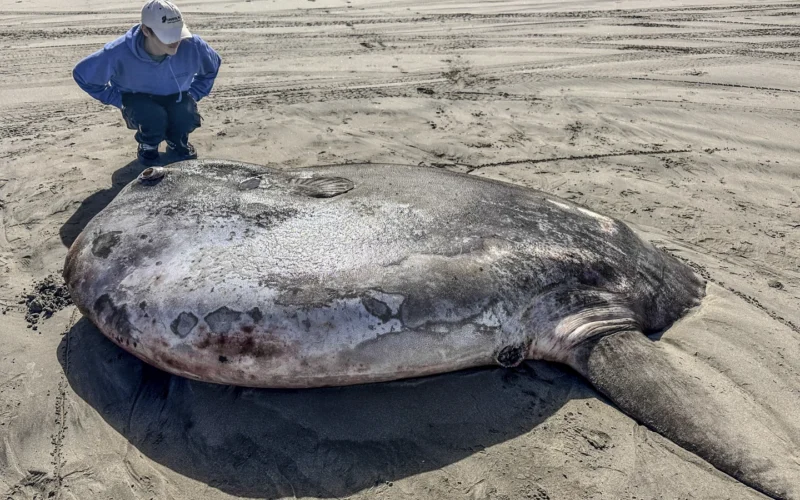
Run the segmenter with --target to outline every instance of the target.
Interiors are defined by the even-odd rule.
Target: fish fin
[[[716,389],[704,376],[698,376],[684,359],[637,331],[624,330],[619,332],[587,340],[572,351],[569,364],[586,378],[602,393],[613,401],[623,412],[682,447],[696,454],[717,468],[745,484],[773,498],[800,498],[800,462],[796,453],[799,437],[782,431],[780,423],[766,409],[754,403],[741,391]]]
[[[348,192],[354,188],[354,184],[351,180],[342,177],[320,176],[306,178],[294,177],[287,179],[287,182],[297,193],[316,198],[330,198]]]

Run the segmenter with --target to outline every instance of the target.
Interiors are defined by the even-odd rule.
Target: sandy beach
[[[800,440],[800,84],[800,4],[787,2],[669,1],[535,1],[197,0],[178,3],[190,28],[221,53],[223,65],[211,95],[199,103],[204,122],[191,138],[201,157],[238,160],[281,168],[344,163],[383,162],[420,165],[505,181],[548,192],[625,221],[643,237],[688,263],[709,282],[705,302],[662,335],[658,342],[721,396],[736,393],[776,418],[775,439]],[[623,414],[568,367],[531,361],[515,369],[486,368],[390,383],[303,391],[244,389],[189,381],[154,369],[113,345],[65,299],[60,276],[67,249],[90,219],[145,168],[136,160],[134,139],[117,110],[92,100],[75,85],[70,71],[79,60],[138,23],[140,3],[115,1],[0,0],[0,465],[0,494],[9,499],[182,499],[283,498],[412,499],[755,499],[763,496]]]

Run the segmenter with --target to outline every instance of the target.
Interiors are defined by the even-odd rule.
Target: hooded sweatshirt
[[[175,55],[169,56],[160,61],[154,60],[144,49],[144,37],[139,24],[131,28],[125,35],[109,43],[102,49],[86,57],[77,64],[73,71],[73,76],[77,84],[90,95],[105,104],[122,107],[121,93],[133,92],[160,95],[167,95],[187,92],[197,101],[208,95],[211,90],[221,63],[221,58],[206,42],[196,35],[182,41]]]

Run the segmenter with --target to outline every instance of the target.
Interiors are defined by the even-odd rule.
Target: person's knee
[[[177,103],[169,109],[170,119],[170,125],[172,130],[181,134],[186,134],[190,133],[201,125],[202,118],[198,111],[196,102],[189,96],[185,96],[181,103]]]
[[[128,127],[132,129],[145,129],[154,131],[154,132],[166,130],[168,123],[168,116],[166,110],[154,100],[143,94],[129,93],[131,94],[123,94],[122,103],[122,113]]]

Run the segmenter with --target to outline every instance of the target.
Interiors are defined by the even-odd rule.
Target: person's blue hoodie
[[[208,95],[211,90],[221,63],[221,58],[210,46],[197,35],[182,40],[175,55],[168,56],[159,62],[153,59],[144,49],[144,36],[139,25],[135,25],[123,36],[109,43],[102,49],[86,57],[77,64],[73,71],[73,76],[77,84],[90,95],[105,104],[122,107],[121,93],[133,92],[160,95],[167,95],[187,92],[197,101]]]

